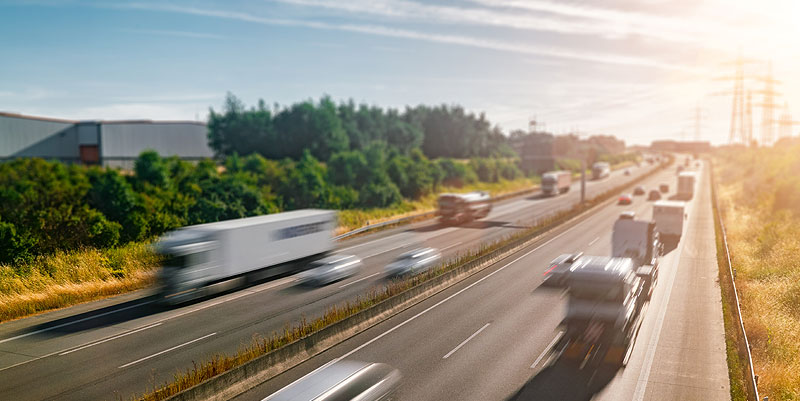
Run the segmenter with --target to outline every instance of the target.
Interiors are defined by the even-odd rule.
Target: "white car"
[[[299,279],[302,284],[321,286],[350,277],[359,273],[363,267],[363,263],[357,256],[351,255],[333,255],[311,262],[310,268],[299,275]]]
[[[415,274],[426,271],[441,262],[442,258],[441,254],[436,248],[419,248],[402,254],[393,262],[386,266],[386,272],[389,277],[410,274]]]

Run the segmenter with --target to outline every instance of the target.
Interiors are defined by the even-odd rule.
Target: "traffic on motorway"
[[[528,194],[494,204],[488,213],[480,200],[458,206],[475,216],[460,222],[436,220],[367,235],[339,244],[332,241],[332,217],[328,212],[310,210],[188,227],[164,236],[157,249],[165,254],[165,265],[159,276],[159,285],[151,291],[105,303],[90,304],[49,315],[45,321],[19,321],[2,327],[1,348],[34,354],[30,357],[3,357],[0,375],[14,379],[0,387],[0,395],[21,399],[98,397],[112,388],[130,393],[143,391],[142,381],[148,377],[165,378],[201,357],[219,352],[233,352],[256,333],[269,333],[304,315],[312,316],[323,312],[328,306],[346,301],[398,275],[418,274],[465,250],[524,228],[579,202],[579,191],[572,191],[554,198]],[[643,174],[653,168],[648,165],[632,169],[632,176],[625,176],[621,171],[587,183],[587,196],[593,196]],[[24,394],[18,392],[31,380],[38,380],[49,376],[54,384]],[[264,245],[260,238],[279,239],[285,243]],[[118,360],[103,358],[99,355],[117,355]],[[59,379],[65,370],[76,373]],[[316,239],[309,242],[298,240],[304,237]]]

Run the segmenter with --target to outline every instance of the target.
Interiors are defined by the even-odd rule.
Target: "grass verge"
[[[160,259],[145,243],[133,243],[122,247],[106,250],[88,249],[58,252],[52,255],[39,257],[30,262],[14,266],[0,265],[0,322],[6,321],[42,312],[116,295],[146,287],[153,282],[155,269],[160,265]]]
[[[715,239],[719,281],[720,285],[725,334],[726,354],[728,369],[731,401],[747,401],[746,382],[749,371],[746,364],[742,362],[739,351],[744,341],[739,334],[738,319],[735,313],[735,303],[731,302],[734,295],[729,275],[727,252],[723,239],[720,212],[717,206],[716,197],[716,183],[712,175],[712,206],[714,214]]]
[[[180,392],[295,341],[302,339],[326,327],[343,320],[392,297],[468,263],[489,255],[502,248],[521,244],[617,195],[621,188],[614,188],[588,201],[583,205],[577,205],[571,209],[541,220],[534,226],[488,244],[482,244],[477,248],[456,256],[431,271],[402,280],[396,280],[381,288],[374,288],[367,293],[343,304],[331,306],[319,317],[309,321],[303,316],[298,324],[293,326],[286,325],[282,332],[273,332],[269,337],[255,337],[249,346],[243,346],[233,355],[219,354],[204,362],[194,363],[192,368],[176,372],[172,381],[155,387],[138,399],[146,401],[157,401],[164,400]],[[657,169],[622,187],[635,184],[656,172]]]

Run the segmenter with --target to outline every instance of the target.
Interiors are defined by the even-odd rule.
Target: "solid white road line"
[[[486,323],[486,324],[462,342],[452,350],[445,355],[444,354],[443,359],[446,359],[457,351],[467,343],[490,325],[490,323]]]
[[[344,288],[351,285],[370,278],[380,274],[384,272],[379,271],[379,272],[374,273],[364,277],[342,285],[338,288]]]
[[[598,237],[594,239],[587,245],[590,246],[597,242],[600,238],[601,237]]]
[[[70,350],[60,353],[59,356],[62,356],[91,347],[116,339],[132,334],[146,330],[160,325],[163,323],[157,323],[152,325],[144,327],[114,336],[98,341],[86,344]]]
[[[530,367],[531,369],[535,368],[542,359],[554,345],[563,335],[564,333],[563,331],[559,331],[559,332],[555,337],[547,346],[544,350],[536,359]]]
[[[156,301],[151,300],[132,305],[118,309],[96,315],[91,316],[73,321],[42,329],[8,338],[0,340],[0,344],[22,338],[41,333],[53,330],[59,328],[83,322],[89,320],[127,310],[148,304],[155,302]]]
[[[568,229],[513,260],[482,278],[462,289],[442,300],[420,312],[370,340],[360,346],[337,358],[333,361],[338,361],[346,358],[405,325],[455,297],[477,285],[522,259],[571,231],[578,225],[568,228]]]
[[[146,357],[144,357],[118,367],[119,369],[124,368],[138,363],[158,356],[163,354],[185,346],[215,335],[218,334],[215,332],[204,336],[187,342],[173,347],[159,352]]]

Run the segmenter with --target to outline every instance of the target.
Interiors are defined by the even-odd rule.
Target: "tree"
[[[169,172],[166,166],[156,151],[148,150],[141,153],[135,162],[134,166],[135,176],[138,182],[145,183],[158,187],[165,188],[169,185]]]

